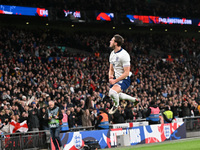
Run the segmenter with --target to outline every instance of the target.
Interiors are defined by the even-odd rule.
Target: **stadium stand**
[[[60,36],[55,34],[44,33],[29,31],[25,31],[18,29],[9,29],[5,27],[1,28],[0,45],[1,57],[0,55],[1,73],[0,91],[1,93],[1,110],[0,117],[2,124],[6,125],[14,115],[19,123],[27,119],[29,130],[35,127],[33,122],[37,121],[41,123],[40,128],[41,130],[45,121],[40,114],[46,114],[41,110],[46,108],[49,100],[55,100],[59,107],[68,111],[71,124],[70,127],[82,126],[82,119],[85,115],[85,110],[89,109],[93,125],[95,124],[95,117],[101,107],[108,110],[112,107],[112,103],[108,95],[109,88],[107,74],[108,66],[108,48],[105,52],[104,50],[110,38],[105,35],[98,36],[78,33],[71,37]],[[121,101],[121,108],[115,115],[110,117],[110,123],[117,123],[116,120],[123,111],[121,122],[125,122],[125,120],[132,119],[144,118],[150,101],[155,100],[162,110],[163,105],[170,105],[174,111],[175,117],[182,117],[194,115],[199,115],[199,102],[200,98],[199,89],[199,82],[200,75],[198,53],[199,55],[199,40],[192,38],[169,35],[138,35],[133,36],[132,38],[127,36],[124,48],[128,50],[131,55],[132,63],[131,69],[134,74],[132,77],[132,85],[127,91],[128,94],[141,98],[141,103],[136,106],[129,102]],[[82,48],[82,50],[89,50],[90,54],[82,54],[76,55],[68,51],[67,48],[63,49],[55,46],[48,46],[48,43],[55,43],[62,44],[66,42],[70,38],[69,46],[77,48]],[[172,58],[153,56],[149,53],[150,49],[161,51],[167,51],[168,54],[172,54]],[[94,55],[95,51],[100,51],[100,55]],[[32,110],[37,110],[33,117]]]

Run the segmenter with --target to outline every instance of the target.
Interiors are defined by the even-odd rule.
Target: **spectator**
[[[125,123],[125,121],[126,115],[124,111],[121,107],[122,106],[119,106],[117,111],[116,112],[113,116],[114,118],[113,117],[113,121],[116,125],[116,123]]]
[[[36,103],[34,102],[32,102],[32,108],[29,112],[29,116],[28,114],[29,118],[28,117],[29,121],[28,121],[30,126],[30,130],[33,131],[39,131],[40,124],[39,119],[38,108],[37,110]]]
[[[76,110],[76,121],[74,122],[76,122],[75,126],[82,126],[82,117],[83,113],[81,108],[79,107],[77,107]]]
[[[70,110],[67,110],[68,122],[69,128],[73,128],[75,125],[75,115],[72,114]]]
[[[71,108],[72,107],[74,107],[74,105],[71,101],[71,99],[68,95],[67,100],[67,106]]]
[[[87,95],[86,98],[85,106],[87,110],[88,109],[91,107],[93,107],[93,103],[91,95]]]
[[[92,121],[92,126],[94,126],[97,122],[97,114],[98,116],[97,111],[94,107],[94,109],[92,109],[91,116],[92,114],[92,118],[94,118]]]
[[[4,120],[5,124],[9,124],[7,123],[11,121],[11,116],[13,116],[12,110],[11,112],[8,108],[7,110],[6,108],[4,116]]]
[[[182,105],[182,113],[183,117],[190,117],[191,115],[191,108],[190,110],[191,106],[188,102],[189,101],[184,101]]]
[[[0,111],[0,119],[2,124],[5,124],[5,120],[4,111]]]
[[[39,118],[40,126],[42,130],[49,130],[48,121],[48,116],[47,109],[45,107],[41,107],[43,108],[40,108],[39,114]]]
[[[173,113],[173,119],[178,117],[178,105],[176,100],[174,103],[174,105],[172,101],[169,101],[169,105],[171,109],[171,110]]]
[[[85,127],[89,126],[92,126],[92,122],[94,119],[94,117],[91,113],[90,115],[89,109],[85,109],[87,110],[83,111],[82,120],[82,126],[87,126]]]
[[[192,101],[191,108],[191,113],[193,113],[192,116],[198,116],[199,115],[198,104],[194,101]]]

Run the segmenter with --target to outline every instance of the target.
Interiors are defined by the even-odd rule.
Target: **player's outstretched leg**
[[[114,106],[110,109],[109,114],[113,114],[117,111],[119,104],[119,95],[115,90],[111,89],[109,91],[109,95],[112,100],[113,100],[114,104]]]
[[[124,93],[120,92],[119,95],[119,99],[122,100],[129,100],[135,103],[133,104],[136,105],[140,102],[139,101],[138,98],[133,97]]]

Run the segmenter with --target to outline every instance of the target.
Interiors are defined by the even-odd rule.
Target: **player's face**
[[[115,44],[114,37],[110,40],[110,46],[109,47],[113,49],[115,48]]]

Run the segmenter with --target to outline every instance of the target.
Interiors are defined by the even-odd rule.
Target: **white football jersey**
[[[120,50],[119,51],[115,53],[114,50],[111,52],[109,59],[109,61],[112,65],[113,64],[115,78],[117,78],[121,76],[124,72],[124,67],[130,66],[130,56],[126,50],[122,49]],[[129,75],[133,74],[130,71]]]

